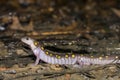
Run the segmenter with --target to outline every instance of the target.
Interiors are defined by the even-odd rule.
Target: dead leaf
[[[25,26],[23,26],[21,25],[17,16],[14,16],[12,17],[13,23],[10,27],[10,29],[15,30],[28,31],[33,31],[33,21],[31,20],[29,24]]]
[[[112,11],[119,17],[120,17],[120,10],[113,8],[112,7]]]

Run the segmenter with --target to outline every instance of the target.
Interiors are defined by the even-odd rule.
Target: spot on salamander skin
[[[53,54],[50,54],[50,56],[53,56]]]
[[[73,54],[70,56],[73,58],[75,58],[75,55]]]
[[[99,57],[100,60],[104,58],[103,57]]]
[[[62,57],[60,56],[56,57],[59,59]]]
[[[93,56],[90,57],[93,58]]]
[[[65,54],[65,58],[68,58],[70,56],[66,55]]]
[[[48,55],[50,53],[46,52],[44,52]]]
[[[44,47],[41,47],[42,50],[44,50]]]
[[[61,57],[62,56],[56,55],[56,58],[60,59]]]
[[[34,45],[37,46],[39,46],[39,42],[38,41],[34,41]]]
[[[83,56],[83,54],[79,55],[82,56]]]

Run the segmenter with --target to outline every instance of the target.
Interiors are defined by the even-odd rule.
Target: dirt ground
[[[50,51],[54,53],[64,54],[69,53],[73,53],[88,56],[93,56],[97,57],[102,56],[118,56],[118,59],[120,59],[120,4],[120,0],[1,0],[0,3],[0,80],[56,80],[120,80],[120,64],[95,65],[91,65],[89,66],[85,65],[80,68],[74,68],[73,65],[54,65],[46,63],[42,61],[36,66],[32,66],[36,59],[30,47],[21,42],[21,37],[28,36],[40,42],[40,43],[45,49]]]

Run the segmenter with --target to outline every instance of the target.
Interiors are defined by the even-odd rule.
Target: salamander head
[[[38,47],[38,42],[33,39],[29,37],[25,37],[21,38],[21,41],[30,46],[32,50],[33,50]]]

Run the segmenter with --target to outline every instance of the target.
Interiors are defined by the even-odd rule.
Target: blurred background
[[[68,31],[72,31],[72,33],[90,32],[95,30],[98,32],[105,32],[111,30],[115,30],[113,31],[117,32],[119,31],[117,26],[119,26],[120,19],[120,1],[118,0],[74,0],[76,1],[72,0],[1,0],[0,3],[0,26],[1,24],[0,29],[1,31],[10,30],[30,31],[36,31],[38,30],[39,32],[46,31]],[[38,33],[34,34],[37,35],[37,34]]]

